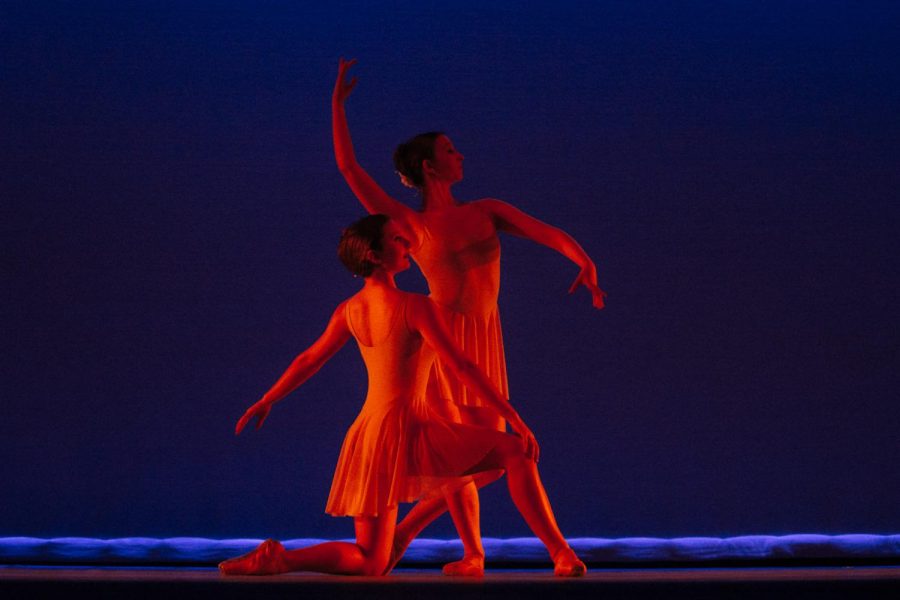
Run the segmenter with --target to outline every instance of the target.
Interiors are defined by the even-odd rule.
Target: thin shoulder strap
[[[349,329],[354,337],[359,341],[359,337],[354,326],[350,314],[349,307],[350,301],[353,299],[348,299],[344,305],[344,317]]]

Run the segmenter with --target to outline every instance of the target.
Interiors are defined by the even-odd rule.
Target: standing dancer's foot
[[[269,539],[263,542],[254,550],[244,555],[221,562],[218,566],[221,573],[225,575],[268,575],[288,572],[290,570],[285,563],[283,557],[285,550],[281,543],[275,540]]]
[[[442,570],[444,575],[453,576],[476,577],[484,577],[484,556],[464,556],[462,560],[449,563],[444,566]]]
[[[586,572],[586,565],[581,561],[570,547],[567,546],[556,552],[552,558],[554,565],[554,575],[561,577],[578,577],[583,576]]]

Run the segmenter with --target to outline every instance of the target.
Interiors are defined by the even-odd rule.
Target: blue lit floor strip
[[[847,534],[841,535],[798,534],[781,536],[745,536],[725,538],[700,537],[686,538],[572,538],[570,543],[584,561],[597,563],[694,562],[732,560],[839,559],[900,559],[900,535]],[[110,539],[71,537],[50,538],[0,537],[0,563],[117,563],[144,564],[213,563],[250,551],[261,539],[216,539],[184,537],[159,539],[138,537]],[[543,545],[536,538],[483,539],[488,561],[518,563],[548,563],[548,557]],[[458,540],[417,539],[413,542],[403,559],[405,565],[441,563],[461,557],[462,547]],[[287,548],[301,547],[325,541],[321,539],[296,539],[283,541]]]

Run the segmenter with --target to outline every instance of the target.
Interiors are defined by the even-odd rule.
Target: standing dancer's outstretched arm
[[[494,221],[497,229],[525,238],[553,249],[565,256],[582,269],[569,289],[569,293],[573,293],[579,285],[584,285],[592,295],[592,302],[596,309],[604,308],[604,298],[606,294],[598,286],[596,265],[574,238],[564,231],[541,221],[505,202],[494,199],[478,201],[480,206],[486,209]]]

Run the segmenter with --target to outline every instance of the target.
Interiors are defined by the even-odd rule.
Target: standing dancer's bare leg
[[[586,571],[586,567],[569,546],[559,529],[548,498],[539,476],[536,462],[525,456],[520,438],[509,435],[505,437],[473,471],[502,468],[506,470],[508,488],[513,502],[535,535],[544,543],[554,563],[554,573],[559,576],[582,576]]]
[[[480,529],[480,503],[477,489],[495,481],[502,473],[480,473],[474,477],[474,484],[470,484],[444,497],[418,501],[397,526],[389,569],[393,568],[401,558],[410,543],[434,520],[449,510],[464,549],[463,559],[444,565],[443,571],[445,575],[483,576],[485,558]],[[435,407],[452,420],[505,432],[505,422],[495,411],[480,409],[466,410],[438,400]]]
[[[554,573],[559,576],[582,576],[586,571],[586,567],[569,546],[559,528],[547,495],[540,478],[536,463],[524,455],[521,439],[511,435],[499,436],[498,445],[471,471],[480,473],[474,478],[480,483],[479,477],[489,477],[488,482],[494,480],[498,469],[505,469],[507,474],[507,485],[513,502],[535,535],[544,543],[554,564]],[[416,512],[411,520],[409,516],[403,520],[419,525],[424,517],[440,514],[447,507],[444,499],[419,502],[410,513]],[[407,529],[402,535],[408,535],[415,530]]]
[[[446,496],[418,501],[396,527],[388,571],[394,568],[401,558],[409,545],[429,524],[448,510],[448,500]],[[466,496],[471,493],[470,489],[477,489],[496,481],[503,473],[499,471],[479,473],[473,476],[474,484],[468,484],[452,494],[460,497],[458,501],[466,511],[471,510],[476,514],[469,520],[467,515],[463,515],[464,523],[454,523],[462,541],[466,535],[463,530],[474,532],[478,539],[477,546],[474,542],[471,547],[480,549],[483,558],[483,548],[480,541],[479,512],[477,491],[474,495],[474,508]],[[464,560],[445,564],[445,573],[455,565],[466,561],[464,556]],[[469,556],[469,547],[463,540],[465,556]],[[465,575],[477,576],[477,574],[469,572]],[[446,574],[459,575],[465,573],[451,573]],[[472,539],[470,533],[468,539]]]
[[[457,492],[446,496],[446,504],[456,529],[459,534],[464,550],[463,559],[445,564],[442,571],[445,575],[458,576],[480,577],[484,575],[484,562],[485,556],[481,538],[479,497],[475,483],[470,483]]]
[[[485,556],[481,538],[480,523],[480,499],[475,485],[468,485],[458,493],[447,497],[448,508],[464,548],[464,555],[462,559],[444,565],[443,570],[444,575],[483,577]],[[460,410],[460,417],[463,423],[489,428],[505,432],[506,426],[505,422],[495,411],[480,409],[469,409],[463,406]],[[484,473],[489,478],[476,487],[479,488],[497,478]]]

